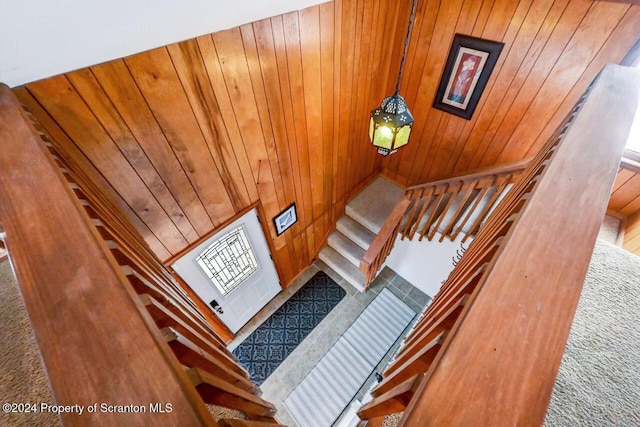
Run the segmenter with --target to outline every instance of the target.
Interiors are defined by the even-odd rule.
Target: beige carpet
[[[616,244],[618,237],[618,233],[620,228],[621,222],[620,220],[611,216],[606,215],[603,220],[601,227],[599,231],[598,238],[612,244]]]
[[[43,402],[54,404],[40,354],[27,315],[23,300],[8,261],[2,261],[0,265],[0,344],[0,403],[38,403]],[[49,413],[22,414],[18,413],[6,413],[0,410],[0,426],[57,426],[62,425],[57,415]]]
[[[606,242],[598,241],[592,259],[554,390],[546,419],[545,426],[640,426],[640,258]]]

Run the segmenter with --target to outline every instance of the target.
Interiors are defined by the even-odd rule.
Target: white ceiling
[[[0,81],[12,87],[69,71],[100,63],[198,36],[326,2],[327,0],[91,0],[0,0],[0,15],[3,21],[0,27]]]

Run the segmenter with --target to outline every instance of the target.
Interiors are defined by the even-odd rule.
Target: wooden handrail
[[[390,380],[400,381],[422,371],[426,376],[404,412],[400,425],[542,425],[601,221],[604,215],[626,140],[640,97],[627,88],[640,86],[640,71],[609,64],[579,102],[550,141],[522,173],[502,202],[497,206],[406,341],[396,360],[384,373],[385,379],[373,392],[378,405],[384,404],[383,396],[394,384]],[[450,328],[433,360],[419,369],[415,363],[428,349],[433,334]]]
[[[464,242],[470,236],[475,235],[480,226],[510,185],[532,160],[526,159],[497,166],[481,169],[459,176],[431,182],[410,187],[405,190],[405,198],[412,200],[412,208],[401,230],[403,239],[407,238],[411,241],[417,232],[420,241],[425,237],[431,241],[439,232],[441,241],[447,238],[453,241],[462,233]],[[475,220],[469,226],[468,224],[475,214]]]
[[[236,390],[255,395],[261,394],[259,387],[251,382],[249,373],[239,365],[236,358],[227,350],[223,340],[217,335],[216,331],[199,310],[203,306],[192,299],[193,292],[187,287],[181,286],[176,279],[150,250],[142,238],[131,225],[100,191],[71,160],[64,157],[42,129],[39,133],[94,225],[133,288],[140,296],[141,301],[153,320],[156,327],[162,329],[168,345],[179,362],[184,366],[198,368],[205,374],[215,376],[220,382],[229,386],[216,389],[217,399],[232,402],[237,402]],[[278,425],[277,420],[266,416],[265,421]],[[38,130],[39,123],[32,117],[34,124]],[[172,333],[173,337],[167,337],[167,329]],[[211,398],[212,391],[208,390],[207,398]]]
[[[360,263],[360,270],[364,272],[366,277],[365,289],[369,286],[393,247],[400,223],[410,203],[408,199],[402,199],[394,208],[376,237],[364,255]]]
[[[359,268],[366,276],[365,289],[370,284],[391,251],[398,232],[402,232],[402,239],[408,237],[410,241],[417,232],[420,240],[426,237],[429,241],[440,231],[440,242],[447,236],[453,241],[460,233],[464,234],[464,240],[475,233],[507,186],[530,163],[531,159],[526,159],[497,166],[475,170],[467,174],[405,188],[404,196],[396,205],[362,259]],[[480,213],[466,231],[465,226],[479,208]],[[491,187],[496,190],[491,194],[487,193]],[[458,193],[462,196],[459,200]],[[453,214],[448,216],[449,211]]]
[[[0,87],[3,102],[0,118],[6,125],[1,130],[15,139],[0,147],[1,163],[15,161],[12,167],[25,169],[20,174],[7,167],[3,168],[19,178],[5,189],[11,204],[3,204],[0,210],[0,223],[7,224],[7,239],[28,306],[36,301],[38,313],[34,328],[37,337],[44,336],[43,354],[56,397],[63,404],[83,403],[86,398],[94,402],[118,404],[125,402],[172,403],[172,414],[154,422],[156,415],[144,417],[125,415],[104,416],[99,410],[100,420],[93,420],[95,414],[73,422],[96,425],[166,423],[178,425],[216,425],[182,366],[197,367],[203,376],[214,378],[219,387],[213,389],[205,387],[207,399],[233,403],[243,401],[248,393],[259,403],[260,388],[251,382],[248,372],[240,366],[189,295],[151,251],[136,230],[73,160],[61,153],[34,117],[24,112],[7,87]],[[87,340],[80,345],[72,339],[67,351],[54,350],[46,347],[61,341],[67,350],[68,341],[48,334],[52,325],[55,332],[60,327]],[[265,402],[266,408],[255,415],[261,420],[276,425],[273,406]],[[21,277],[26,267],[31,275],[37,274],[39,287],[34,295],[30,276]],[[58,359],[65,355],[78,364],[72,368]],[[43,292],[50,300],[51,308],[43,307]],[[38,185],[46,190],[47,198],[35,192]],[[86,396],[78,380],[89,383]],[[21,251],[22,244],[29,250],[29,259],[25,259],[26,249]],[[26,210],[27,200],[38,199]],[[26,212],[24,217],[16,216],[15,212]],[[0,183],[9,178],[2,174]],[[112,387],[114,380],[122,387]],[[33,232],[36,237],[24,239]],[[59,398],[60,388],[66,393]],[[30,180],[21,176],[32,174]],[[82,318],[93,319],[83,323]],[[28,144],[20,145],[27,138]],[[20,188],[21,196],[15,197]]]
[[[514,174],[523,171],[531,161],[531,158],[529,158],[495,166],[491,166],[470,171],[462,175],[452,177],[413,186],[405,188],[405,193],[433,186],[438,186],[456,183],[462,181],[467,182],[484,178],[494,175],[503,175]]]
[[[62,413],[64,425],[142,425],[168,423],[178,425],[215,425],[213,419],[157,329],[152,328],[141,308],[140,303],[105,244],[54,162],[11,91],[6,85],[0,85],[0,200],[0,223],[6,235],[6,243],[56,401],[44,403],[67,405],[92,405],[96,403],[145,405],[170,402],[173,408],[172,413],[129,413],[107,412]]]

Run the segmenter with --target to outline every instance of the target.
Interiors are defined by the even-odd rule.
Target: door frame
[[[282,275],[281,269],[273,255],[275,252],[275,248],[270,231],[265,220],[265,213],[261,201],[259,200],[246,207],[205,234],[171,257],[162,262],[177,280],[179,284],[197,306],[198,310],[205,318],[214,329],[227,344],[231,342],[235,336],[227,326],[216,316],[211,311],[208,306],[188,285],[171,266],[175,262],[184,256],[193,249],[219,232],[233,222],[237,220],[255,208],[256,210],[260,227],[264,235],[270,255],[272,259],[279,281],[281,291],[285,289],[281,279]]]

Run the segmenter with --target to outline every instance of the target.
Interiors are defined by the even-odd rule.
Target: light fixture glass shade
[[[372,144],[378,148],[378,152],[385,156],[396,152],[398,148],[407,144],[414,119],[407,107],[405,100],[397,92],[393,95],[388,97],[383,100],[380,107],[375,109],[371,112],[371,116],[369,134]]]

